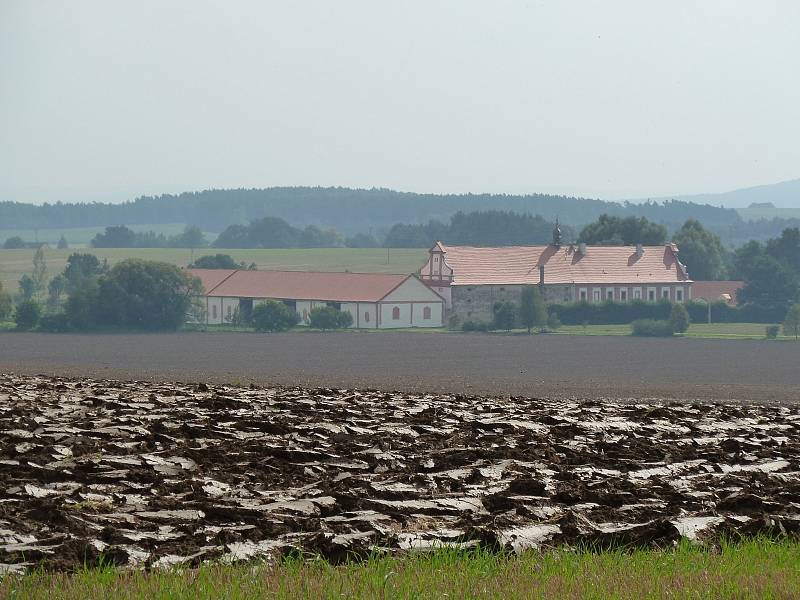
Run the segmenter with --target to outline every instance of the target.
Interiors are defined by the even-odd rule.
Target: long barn
[[[442,327],[444,314],[444,299],[413,275],[402,275],[371,273],[355,273],[205,269],[187,269],[188,273],[200,279],[204,289],[203,298],[206,324],[222,324],[232,322],[237,314],[246,319],[257,304],[270,300],[281,301],[298,313],[301,325],[308,325],[311,309],[321,306],[331,306],[350,313],[353,318],[353,328],[376,329],[419,327]]]

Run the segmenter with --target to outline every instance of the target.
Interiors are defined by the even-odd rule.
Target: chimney
[[[639,259],[640,258],[642,257],[644,253],[644,249],[643,244],[639,243],[636,246],[636,255]]]
[[[585,256],[587,253],[587,247],[586,243],[581,243],[578,245],[578,249],[580,254]]]
[[[539,268],[539,285],[544,285],[545,279],[545,274],[544,276],[545,269],[544,265],[540,265]]]

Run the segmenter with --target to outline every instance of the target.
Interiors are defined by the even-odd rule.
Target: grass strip
[[[145,598],[164,599],[349,598],[542,598],[550,599],[731,598],[797,598],[800,593],[800,542],[758,539],[734,544],[724,543],[718,548],[703,548],[684,543],[670,550],[605,551],[601,552],[556,550],[544,553],[529,552],[518,556],[481,551],[441,550],[398,557],[376,555],[364,561],[333,565],[323,560],[285,559],[275,565],[256,563],[241,565],[206,564],[197,568],[177,568],[168,570],[134,571],[111,568],[88,569],[73,573],[35,572],[24,576],[10,575],[0,581],[0,598],[30,599],[37,598],[60,599],[111,598],[118,600]]]

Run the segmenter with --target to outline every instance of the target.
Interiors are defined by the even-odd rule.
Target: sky
[[[420,192],[554,193],[616,199],[724,191],[800,177],[800,3],[795,0],[613,1],[332,0],[279,2],[175,0],[137,2],[0,0],[0,202],[124,201],[138,196],[206,189],[295,185],[377,187]]]

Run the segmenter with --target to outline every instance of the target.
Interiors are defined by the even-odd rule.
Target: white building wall
[[[380,314],[380,329],[419,327],[441,327],[443,323],[443,302],[381,302],[378,306]],[[426,307],[430,309],[430,318],[424,319]],[[393,318],[396,313],[398,318]]]

